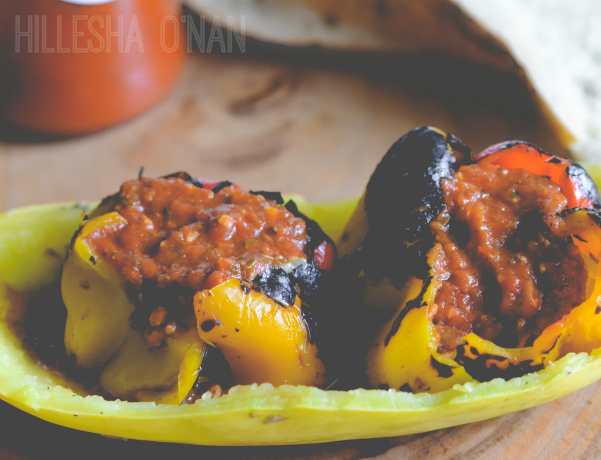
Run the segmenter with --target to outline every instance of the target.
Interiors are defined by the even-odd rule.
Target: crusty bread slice
[[[224,27],[236,23],[237,29],[258,40],[293,46],[307,47],[315,45],[338,49],[362,51],[403,51],[408,52],[433,50],[491,65],[511,73],[517,73],[521,70],[504,45],[476,23],[453,2],[448,0],[290,0],[187,0],[189,5],[210,20],[218,19]]]
[[[575,1],[551,0],[455,0],[467,13],[481,24],[493,35],[501,39],[516,60],[524,69],[541,97],[578,141],[570,146],[576,157],[592,161],[601,161],[601,26],[601,2],[597,0],[581,0]]]
[[[591,161],[601,157],[601,28],[594,25],[601,23],[601,3],[597,0],[580,0],[576,2],[561,0],[257,0],[187,0],[189,5],[210,20],[218,19],[224,27],[234,22],[237,29],[258,40],[299,47],[319,46],[336,49],[356,51],[433,52],[495,68],[502,72],[519,77],[531,90],[531,96],[575,157]]]

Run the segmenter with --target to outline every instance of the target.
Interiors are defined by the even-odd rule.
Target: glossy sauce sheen
[[[154,280],[161,289],[174,282],[197,291],[211,288],[233,277],[248,281],[273,266],[280,266],[290,261],[306,257],[304,251],[307,241],[305,222],[274,202],[263,197],[244,192],[234,186],[227,187],[215,193],[209,189],[201,189],[178,178],[160,179],[142,179],[123,183],[115,210],[127,220],[128,224],[114,233],[94,232],[88,236],[88,242],[102,258],[119,272],[125,282],[139,287],[145,279]]]
[[[495,165],[479,165],[462,166],[452,179],[444,180],[442,184],[447,207],[430,226],[436,241],[442,245],[444,255],[436,261],[435,268],[444,280],[436,298],[438,309],[434,319],[441,340],[439,350],[443,352],[453,351],[464,335],[472,331],[484,338],[506,347],[521,347],[529,345],[546,327],[555,322],[584,300],[587,277],[586,267],[577,247],[566,240],[569,235],[562,231],[565,222],[557,214],[566,208],[567,201],[556,185],[548,179],[520,169],[503,169]]]

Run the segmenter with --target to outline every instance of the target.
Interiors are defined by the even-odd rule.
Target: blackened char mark
[[[550,155],[543,150],[539,147],[531,143],[519,140],[513,140],[496,144],[488,147],[484,150],[480,152],[476,153],[472,153],[471,159],[473,162],[477,162],[489,156],[497,153],[501,151],[509,149],[519,145],[525,146],[534,150],[538,152],[539,156],[547,158],[544,161],[549,161]]]
[[[195,186],[199,188],[205,188],[205,185],[200,181],[191,177],[188,173],[184,172],[177,172],[163,177],[164,179],[173,178],[178,178],[184,180],[185,182]],[[219,193],[218,192],[227,187],[234,185],[231,181],[222,181],[210,189],[215,193]]]
[[[445,378],[449,378],[453,376],[453,367],[448,365],[443,364],[439,362],[432,356],[431,359],[431,365],[438,373],[440,377]]]
[[[550,155],[541,148],[529,142],[524,141],[520,140],[511,140],[513,141],[508,141],[502,144],[503,145],[498,148],[498,151],[508,149],[517,145],[526,145],[533,148],[539,152],[539,154],[540,154],[545,156]]]
[[[476,348],[464,343],[457,346],[457,354],[455,361],[462,365],[470,376],[480,382],[486,382],[498,378],[508,380],[541,370],[544,366],[541,364],[537,365],[533,365],[531,360],[521,362],[517,364],[508,363],[506,358],[489,354],[480,354]],[[470,354],[478,356],[474,359],[466,355],[466,347],[470,348]],[[499,366],[494,364],[498,362]]]
[[[228,181],[222,181],[214,187],[213,186],[212,190],[215,194],[227,187],[234,185],[232,182]]]
[[[314,260],[295,269],[291,274],[287,274],[282,268],[273,268],[269,271],[257,276],[253,281],[253,288],[261,292],[284,307],[293,306],[298,295],[303,302],[300,311],[307,327],[308,336],[310,343],[315,343],[317,336],[317,322],[313,313],[309,306],[306,302],[316,302],[319,285],[322,275],[321,271]]]
[[[115,207],[118,203],[120,199],[120,193],[118,193],[105,197],[97,207],[90,213],[88,217],[90,220],[96,218],[113,211]]]
[[[75,232],[71,239],[69,246],[70,249],[74,249],[73,248],[78,236],[79,236],[83,229],[83,225],[81,225]]]
[[[199,181],[190,176],[188,173],[184,172],[177,172],[164,176],[163,175],[163,179],[176,178],[184,180],[187,183],[199,188],[204,188],[203,184]]]
[[[451,133],[447,133],[446,140],[452,149],[466,156],[466,159],[469,159],[472,149],[464,144],[461,140]]]
[[[409,132],[392,146],[374,172],[367,187],[365,203],[370,229],[363,245],[363,257],[359,264],[364,267],[371,278],[378,280],[384,277],[389,277],[397,288],[401,288],[411,274],[424,279],[430,270],[426,257],[433,244],[433,238],[429,226],[430,222],[438,216],[445,206],[441,184],[442,179],[453,177],[456,160],[447,138],[457,147],[463,150],[468,149],[459,145],[460,141],[427,127],[420,127]]]
[[[591,219],[600,227],[601,227],[601,212],[589,212],[588,214]],[[564,217],[564,214],[568,214],[566,213],[562,213],[562,217]]]
[[[582,166],[575,162],[566,168],[566,172],[571,181],[577,189],[579,189],[583,196],[589,199],[593,202],[594,209],[601,209],[601,196],[597,187],[594,181]]]
[[[308,263],[297,267],[292,273],[288,274],[281,268],[272,268],[254,278],[253,283],[253,288],[260,291],[277,302],[284,306],[290,306],[294,304],[297,295],[305,302],[312,305],[316,299],[319,293],[319,287],[323,274],[321,270],[319,269],[315,260],[311,259]]]
[[[281,268],[274,268],[261,274],[254,278],[253,283],[254,289],[258,290],[283,306],[290,306],[294,304],[297,292],[295,287],[291,280],[290,276]]]
[[[472,159],[475,161],[479,161],[479,160],[488,156],[495,153],[512,148],[516,146],[521,145],[532,148],[538,152],[540,156],[551,157],[551,156],[541,148],[529,142],[524,141],[520,140],[512,140],[493,145],[475,155]],[[549,161],[550,159],[544,160]]]
[[[399,387],[399,391],[403,392],[412,393],[413,391],[408,383],[406,383]]]
[[[251,290],[251,286],[249,286],[246,282],[240,281],[240,288],[244,295],[246,295],[250,294]]]
[[[559,215],[560,217],[564,218],[576,212],[581,211],[588,212],[588,213],[591,218],[592,219],[601,226],[601,214],[597,212],[589,212],[585,209],[579,208],[568,208],[570,209],[565,209],[560,212]]]
[[[209,332],[214,328],[216,324],[214,321],[210,320],[207,320],[202,323],[201,324],[201,329],[205,332]]]
[[[298,287],[299,293],[302,300],[312,305],[319,294],[319,286],[320,286],[323,274],[319,268],[315,259],[311,259],[308,263],[298,267],[291,273],[292,280]]]
[[[301,308],[301,314],[307,326],[307,330],[308,336],[310,343],[315,343],[315,339],[317,335],[317,323],[312,314],[309,307],[307,305],[303,304]]]
[[[308,236],[307,245],[305,251],[310,259],[313,259],[314,250],[325,241],[329,242],[334,249],[335,247],[333,241],[323,231],[317,222],[311,219],[310,219],[299,211],[297,205],[291,199],[286,203],[285,208],[295,216],[304,219],[306,226],[306,231]]]
[[[269,200],[275,201],[278,205],[282,205],[284,204],[284,200],[280,192],[257,191],[256,191],[251,191],[248,193],[255,195],[263,196],[265,198]]]
[[[385,339],[384,346],[386,347],[389,343],[392,338],[398,331],[402,322],[410,310],[422,306],[424,296],[432,280],[432,276],[429,276],[424,283],[421,291],[418,296],[414,299],[407,302],[405,306],[398,315],[394,321],[392,326],[390,330]]]

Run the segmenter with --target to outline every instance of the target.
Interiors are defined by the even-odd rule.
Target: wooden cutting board
[[[556,135],[513,83],[439,59],[329,53],[313,49],[293,51],[251,43],[246,53],[233,56],[192,54],[180,84],[164,102],[139,118],[103,132],[77,138],[59,139],[26,133],[6,124],[0,124],[0,211],[37,203],[99,199],[117,190],[121,182],[136,176],[142,165],[148,177],[184,170],[198,177],[232,180],[245,188],[301,193],[311,200],[331,200],[360,195],[377,163],[395,139],[417,125],[433,125],[454,133],[475,149],[517,137],[542,146],[553,153],[566,154]],[[530,410],[471,425],[407,437],[303,446],[236,448],[197,447],[111,439],[54,426],[0,403],[0,459],[77,459],[308,458],[361,458],[381,455],[385,458],[525,458],[601,458],[601,386],[595,384],[557,401]]]

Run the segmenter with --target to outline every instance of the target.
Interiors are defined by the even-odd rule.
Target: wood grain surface
[[[328,55],[316,50],[289,51],[259,46],[242,55],[228,56],[192,54],[180,83],[165,101],[141,117],[112,129],[79,138],[58,139],[27,133],[5,123],[0,124],[0,211],[37,203],[99,199],[117,190],[121,182],[136,176],[142,165],[148,177],[184,170],[198,177],[233,180],[245,188],[301,193],[311,200],[332,200],[360,194],[376,164],[393,142],[412,127],[428,124],[454,133],[475,149],[503,140],[521,138],[540,145],[554,153],[565,153],[558,139],[524,97],[508,97],[502,83],[461,85],[462,78],[447,63],[423,61],[398,66],[397,56]],[[117,440],[54,426],[0,403],[0,459],[190,459],[195,458],[386,458],[435,459],[520,458],[527,459],[570,458],[578,459],[601,458],[601,385],[595,384],[554,402],[530,410],[479,423],[408,437],[303,446],[235,448],[200,447]],[[432,72],[414,71],[421,65],[439,75],[431,79]],[[454,76],[452,86],[445,81],[445,75]]]
[[[267,59],[277,52],[262,50],[235,57],[193,54],[180,84],[166,101],[137,119],[97,134],[71,139],[51,139],[22,132],[17,127],[0,125],[0,211],[36,203],[78,200],[94,200],[115,192],[122,182],[137,175],[143,165],[147,176],[155,176],[185,169],[194,176],[235,181],[244,187],[300,193],[312,200],[332,200],[361,194],[375,166],[393,142],[411,128],[422,125],[432,125],[455,134],[476,150],[507,139],[523,138],[558,154],[565,153],[550,128],[529,106],[527,98],[508,102],[502,87],[490,89],[500,94],[455,89],[425,78],[418,71],[414,75],[386,66],[395,57],[384,57],[378,62],[358,56],[344,55],[336,60],[309,52]],[[433,74],[444,82],[444,74],[452,71],[440,63]]]

